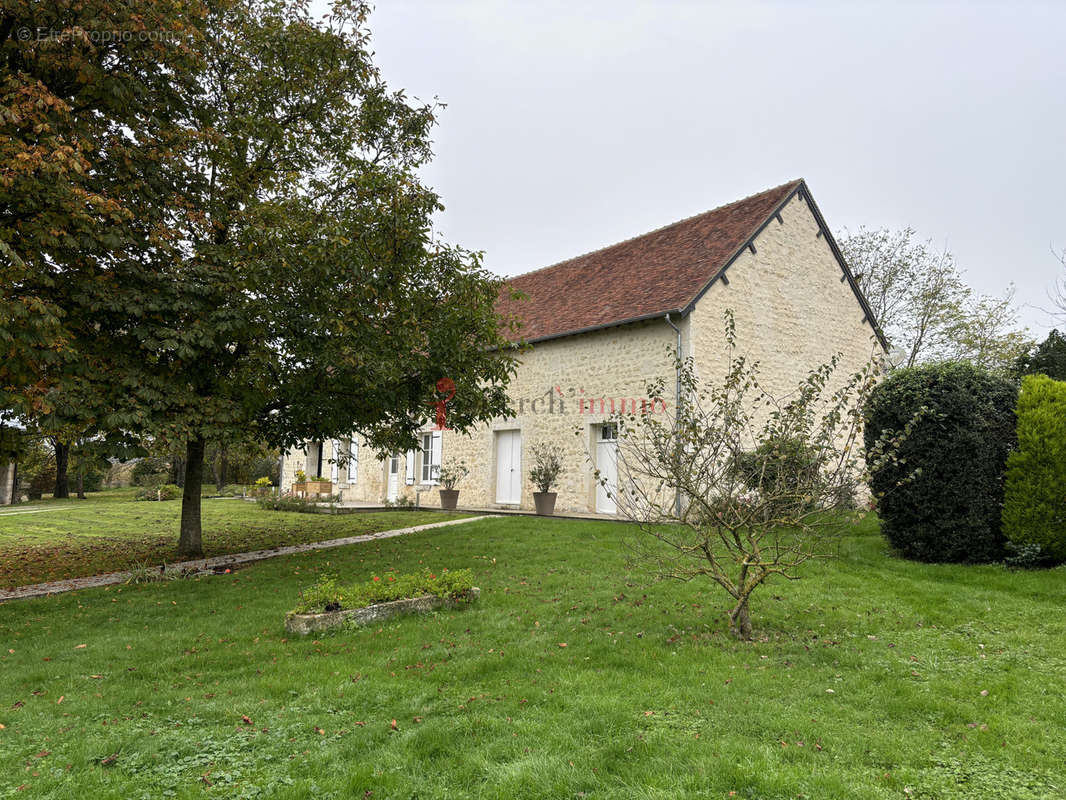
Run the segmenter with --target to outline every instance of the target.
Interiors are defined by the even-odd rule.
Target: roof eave
[[[579,335],[649,320],[662,318],[669,314],[687,315],[688,311],[680,308],[671,308],[619,320],[545,335],[518,341],[514,344],[535,344],[556,339]]]

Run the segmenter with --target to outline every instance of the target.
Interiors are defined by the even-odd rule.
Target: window
[[[615,424],[605,424],[601,426],[600,433],[600,441],[612,441],[617,439],[617,430]]]
[[[357,482],[358,466],[358,442],[353,438],[348,440],[348,456],[349,458],[347,468],[349,484]]]
[[[438,431],[422,433],[422,465],[421,482],[425,484],[437,484],[439,475],[441,460],[442,433]]]

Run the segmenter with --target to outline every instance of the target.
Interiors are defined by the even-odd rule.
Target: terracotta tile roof
[[[523,323],[518,335],[529,342],[686,308],[802,181],[797,180],[607,247],[548,267],[508,279],[506,284],[528,295],[528,300],[512,301],[505,288],[496,309],[502,314],[515,314]]]

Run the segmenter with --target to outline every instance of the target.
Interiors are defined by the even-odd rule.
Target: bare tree
[[[1028,330],[1019,326],[1018,313],[1014,302],[1015,290],[1012,285],[1002,298],[985,295],[970,296],[961,309],[957,319],[948,329],[944,355],[952,359],[969,361],[991,370],[1003,372],[1015,369],[1018,361],[1032,350],[1036,344]]]
[[[964,282],[952,255],[945,250],[938,250],[929,242],[918,241],[911,227],[898,231],[860,229],[857,233],[840,236],[839,243],[842,253],[852,269],[882,331],[894,349],[898,349],[900,365],[909,366],[940,354],[949,339],[949,334],[971,292]]]
[[[1050,298],[1055,307],[1056,311],[1051,313],[1066,322],[1066,273],[1056,280],[1050,293]],[[1059,253],[1055,254],[1066,271],[1066,247]]]
[[[1034,344],[1029,331],[1019,326],[1014,289],[1009,287],[1003,296],[978,295],[966,284],[952,255],[948,251],[935,248],[931,241],[920,242],[911,228],[896,231],[859,228],[858,233],[842,235],[839,240],[840,247],[893,350],[893,363],[898,366],[913,366],[918,363],[948,359],[969,360],[991,369],[1008,369]]]
[[[862,491],[865,467],[878,465],[892,443],[888,439],[866,454],[861,453],[861,407],[874,385],[878,369],[873,359],[859,372],[841,380],[837,376],[838,356],[811,372],[789,397],[775,398],[760,385],[758,365],[737,354],[733,315],[727,312],[728,371],[720,383],[700,385],[690,360],[679,364],[684,399],[675,419],[644,411],[612,418],[619,430],[615,485],[602,484],[613,494],[619,512],[640,526],[632,546],[635,563],[649,567],[658,577],[683,581],[706,577],[733,598],[729,616],[733,634],[743,639],[751,636],[750,598],[757,589],[774,576],[794,581],[796,568],[810,560],[831,556],[831,542],[855,522],[856,496]],[[671,394],[661,380],[648,387],[652,403]]]

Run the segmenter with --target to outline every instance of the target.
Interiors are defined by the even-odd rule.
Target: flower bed
[[[338,627],[346,624],[367,625],[402,613],[423,613],[443,607],[453,607],[473,602],[479,595],[479,589],[473,586],[473,576],[469,570],[441,571],[440,575],[427,569],[415,574],[375,576],[365,583],[346,586],[340,586],[334,578],[326,578],[301,593],[301,598],[296,608],[285,617],[286,628],[290,633],[306,634]]]

